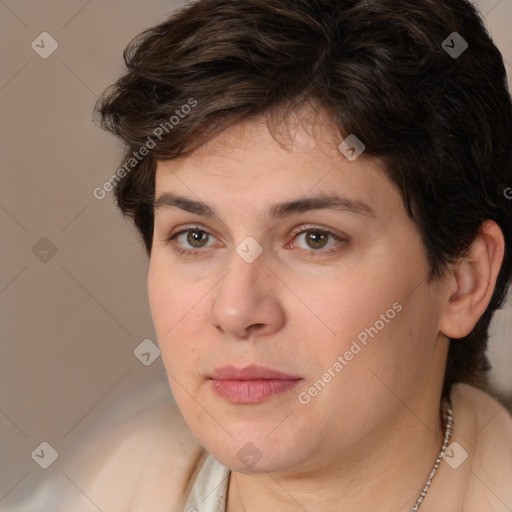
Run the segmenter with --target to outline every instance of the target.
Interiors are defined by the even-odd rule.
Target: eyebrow
[[[295,213],[302,213],[311,210],[327,209],[330,210],[343,211],[375,217],[373,210],[366,204],[359,200],[350,199],[338,194],[319,194],[317,196],[276,203],[269,208],[268,215],[270,219],[281,219]],[[166,192],[161,195],[153,204],[155,210],[171,207],[176,207],[191,213],[206,217],[220,219],[212,207],[205,203],[177,195]]]

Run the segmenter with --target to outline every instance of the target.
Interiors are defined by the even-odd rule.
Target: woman
[[[512,207],[504,192],[512,182],[512,110],[502,59],[473,7],[466,0],[361,1],[198,0],[133,40],[125,54],[127,71],[97,105],[103,126],[122,138],[128,151],[112,180],[119,209],[134,220],[149,255],[148,290],[152,314],[166,371],[179,410],[170,405],[140,418],[87,448],[65,473],[81,492],[76,500],[59,496],[55,505],[67,510],[228,512],[295,511],[512,511],[512,417],[485,391],[487,330],[494,311],[502,304],[512,271]]]

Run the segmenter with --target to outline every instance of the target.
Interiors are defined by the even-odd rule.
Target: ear
[[[505,243],[503,233],[497,224],[493,221],[488,220],[482,224],[480,231],[471,246],[466,256],[460,259],[450,273],[448,279],[446,301],[440,319],[440,331],[450,338],[461,338],[469,334],[485,311],[492,297],[503,259]]]

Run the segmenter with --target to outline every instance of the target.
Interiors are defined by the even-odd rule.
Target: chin
[[[293,438],[292,434],[284,430],[278,435],[274,432],[270,440],[269,433],[273,429],[264,428],[264,432],[259,429],[246,428],[231,438],[224,434],[221,439],[209,439],[204,441],[200,440],[201,444],[222,464],[235,471],[247,474],[267,472],[284,471],[300,463],[303,458],[307,458],[307,454],[299,453],[296,446],[304,446],[303,442]],[[232,433],[231,428],[226,428]]]

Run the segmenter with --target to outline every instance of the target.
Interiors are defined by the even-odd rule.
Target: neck
[[[374,509],[383,512],[409,511],[416,501],[431,471],[440,451],[444,435],[439,407],[435,406],[428,414],[415,414],[405,407],[401,408],[401,417],[390,420],[388,425],[380,425],[378,430],[381,434],[370,441],[365,439],[349,453],[337,454],[322,467],[296,473],[289,471],[285,474],[280,472],[247,474],[236,472],[231,473],[227,498],[227,512],[266,512],[270,510],[289,512],[300,510],[314,510],[318,512],[344,511],[361,512]],[[420,512],[431,512],[426,508],[422,507]]]

